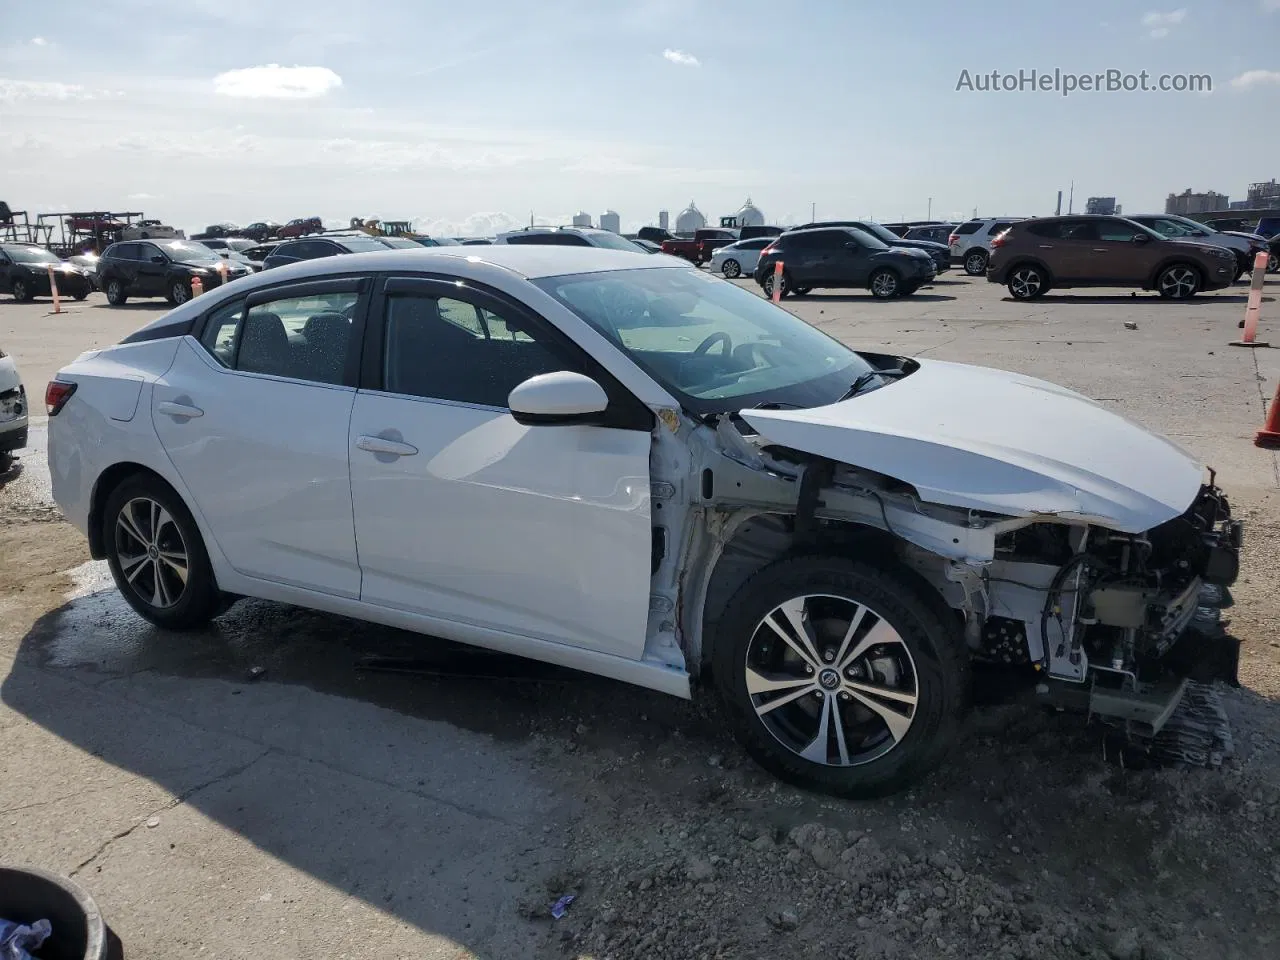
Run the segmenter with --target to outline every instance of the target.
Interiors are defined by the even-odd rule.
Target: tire
[[[170,285],[169,291],[167,299],[176,306],[181,305],[189,301],[192,297],[192,291],[189,283],[181,280],[175,280]]]
[[[800,787],[851,798],[883,796],[906,787],[939,763],[969,703],[969,663],[962,637],[937,596],[904,567],[869,565],[826,554],[778,560],[751,577],[730,601],[712,652],[713,681],[734,733],[750,755],[769,772]],[[815,642],[806,643],[791,625],[800,622]],[[846,646],[847,628],[854,622],[871,624],[859,627]]]
[[[971,276],[981,276],[985,274],[989,257],[988,253],[984,250],[980,248],[966,252],[964,262],[964,268],[966,273]]]
[[[1030,300],[1042,296],[1048,288],[1048,282],[1043,270],[1033,264],[1023,264],[1014,267],[1008,274],[1007,286],[1012,297],[1016,300]]]
[[[814,289],[810,287],[795,287],[789,291],[792,295],[800,297],[806,296]]]
[[[118,278],[110,278],[105,285],[105,292],[108,303],[113,306],[117,306],[124,305],[127,301],[128,297],[123,284]]]
[[[872,273],[868,279],[868,288],[876,299],[890,299],[900,295],[902,288],[901,280],[896,272],[887,268],[879,268]]]
[[[1189,299],[1200,289],[1200,275],[1196,267],[1188,263],[1180,262],[1168,265],[1159,272],[1156,279],[1156,287],[1162,297],[1169,299]]]
[[[899,294],[900,297],[906,297],[914,295],[919,290],[920,286],[919,284],[907,284],[902,287]]]
[[[29,281],[22,279],[14,279],[11,286],[12,294],[15,301],[22,302],[31,302],[34,298],[34,292]]]
[[[221,611],[222,599],[200,533],[188,509],[173,489],[157,477],[137,473],[124,480],[109,494],[103,513],[102,534],[111,573],[120,592],[138,614],[159,627],[178,631],[202,626]],[[185,582],[180,570],[186,569]]]
[[[766,298],[772,299],[775,273],[771,270],[764,277],[761,284],[763,290]],[[785,298],[792,292],[789,275],[784,271],[782,275],[782,285],[780,295],[780,299]]]
[[[734,279],[740,277],[742,273],[741,265],[737,260],[730,258],[724,261],[721,268],[723,276],[729,279]]]
[[[86,299],[88,295],[89,291],[85,289],[85,291],[73,294],[75,300],[82,301]]]
[[[1275,273],[1280,272],[1280,253],[1269,253],[1267,271],[1269,273]]]

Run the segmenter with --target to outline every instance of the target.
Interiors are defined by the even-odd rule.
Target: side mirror
[[[862,245],[856,241],[849,241],[844,244],[846,249],[853,250],[858,250],[862,249]]]
[[[154,263],[165,263],[165,258],[161,255],[154,255],[150,257],[150,261]]]
[[[1147,234],[1137,234],[1132,239],[1132,243],[1141,245],[1149,242],[1150,238]]]
[[[608,408],[608,397],[603,388],[594,380],[581,374],[565,371],[558,371],[532,377],[515,387],[509,395],[508,406],[515,420],[526,425],[559,425],[593,423]]]

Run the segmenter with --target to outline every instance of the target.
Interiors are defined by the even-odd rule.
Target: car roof
[[[488,264],[528,279],[625,269],[649,269],[670,266],[670,262],[654,263],[654,257],[645,253],[590,247],[544,245],[495,245],[476,246],[464,252],[462,247],[422,247],[417,250],[388,248],[382,251],[316,259],[279,267],[253,276],[265,286],[282,279],[342,274],[358,271],[382,272],[400,270],[427,271],[449,269],[450,261],[463,261],[473,264]]]

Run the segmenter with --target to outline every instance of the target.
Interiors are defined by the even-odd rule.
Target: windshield
[[[420,249],[422,245],[412,239],[397,237],[385,237],[380,239],[386,246],[398,249]]]
[[[616,345],[695,414],[721,413],[764,404],[803,408],[832,403],[844,396],[857,377],[873,368],[853,350],[756,295],[712,276],[682,267],[614,271],[545,278],[533,281]]]
[[[1219,232],[1187,218],[1175,217],[1170,219],[1183,229],[1185,235],[1200,236],[1207,236]]]
[[[858,228],[846,228],[862,245],[871,249],[881,251],[889,248],[889,244],[885,243],[878,237]],[[900,238],[893,236],[892,239],[896,241]]]
[[[885,244],[892,245],[902,238],[878,223],[866,223],[860,228],[854,228],[861,230],[874,236]]]
[[[159,247],[172,259],[176,261],[192,262],[197,261],[216,261],[222,258],[202,243],[186,241],[152,241]]]
[[[344,237],[337,241],[350,253],[379,252],[388,248],[382,243],[371,237]]]
[[[19,263],[60,263],[60,258],[47,250],[37,247],[5,246],[0,248],[12,261]]]
[[[608,232],[590,235],[595,246],[610,249],[644,253],[643,248],[620,236]]]

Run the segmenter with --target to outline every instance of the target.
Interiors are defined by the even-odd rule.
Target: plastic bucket
[[[118,949],[108,952],[108,931],[92,898],[72,881],[38,869],[0,866],[0,918],[24,924],[47,918],[51,922],[52,934],[38,952],[42,960],[107,960],[120,955]]]

